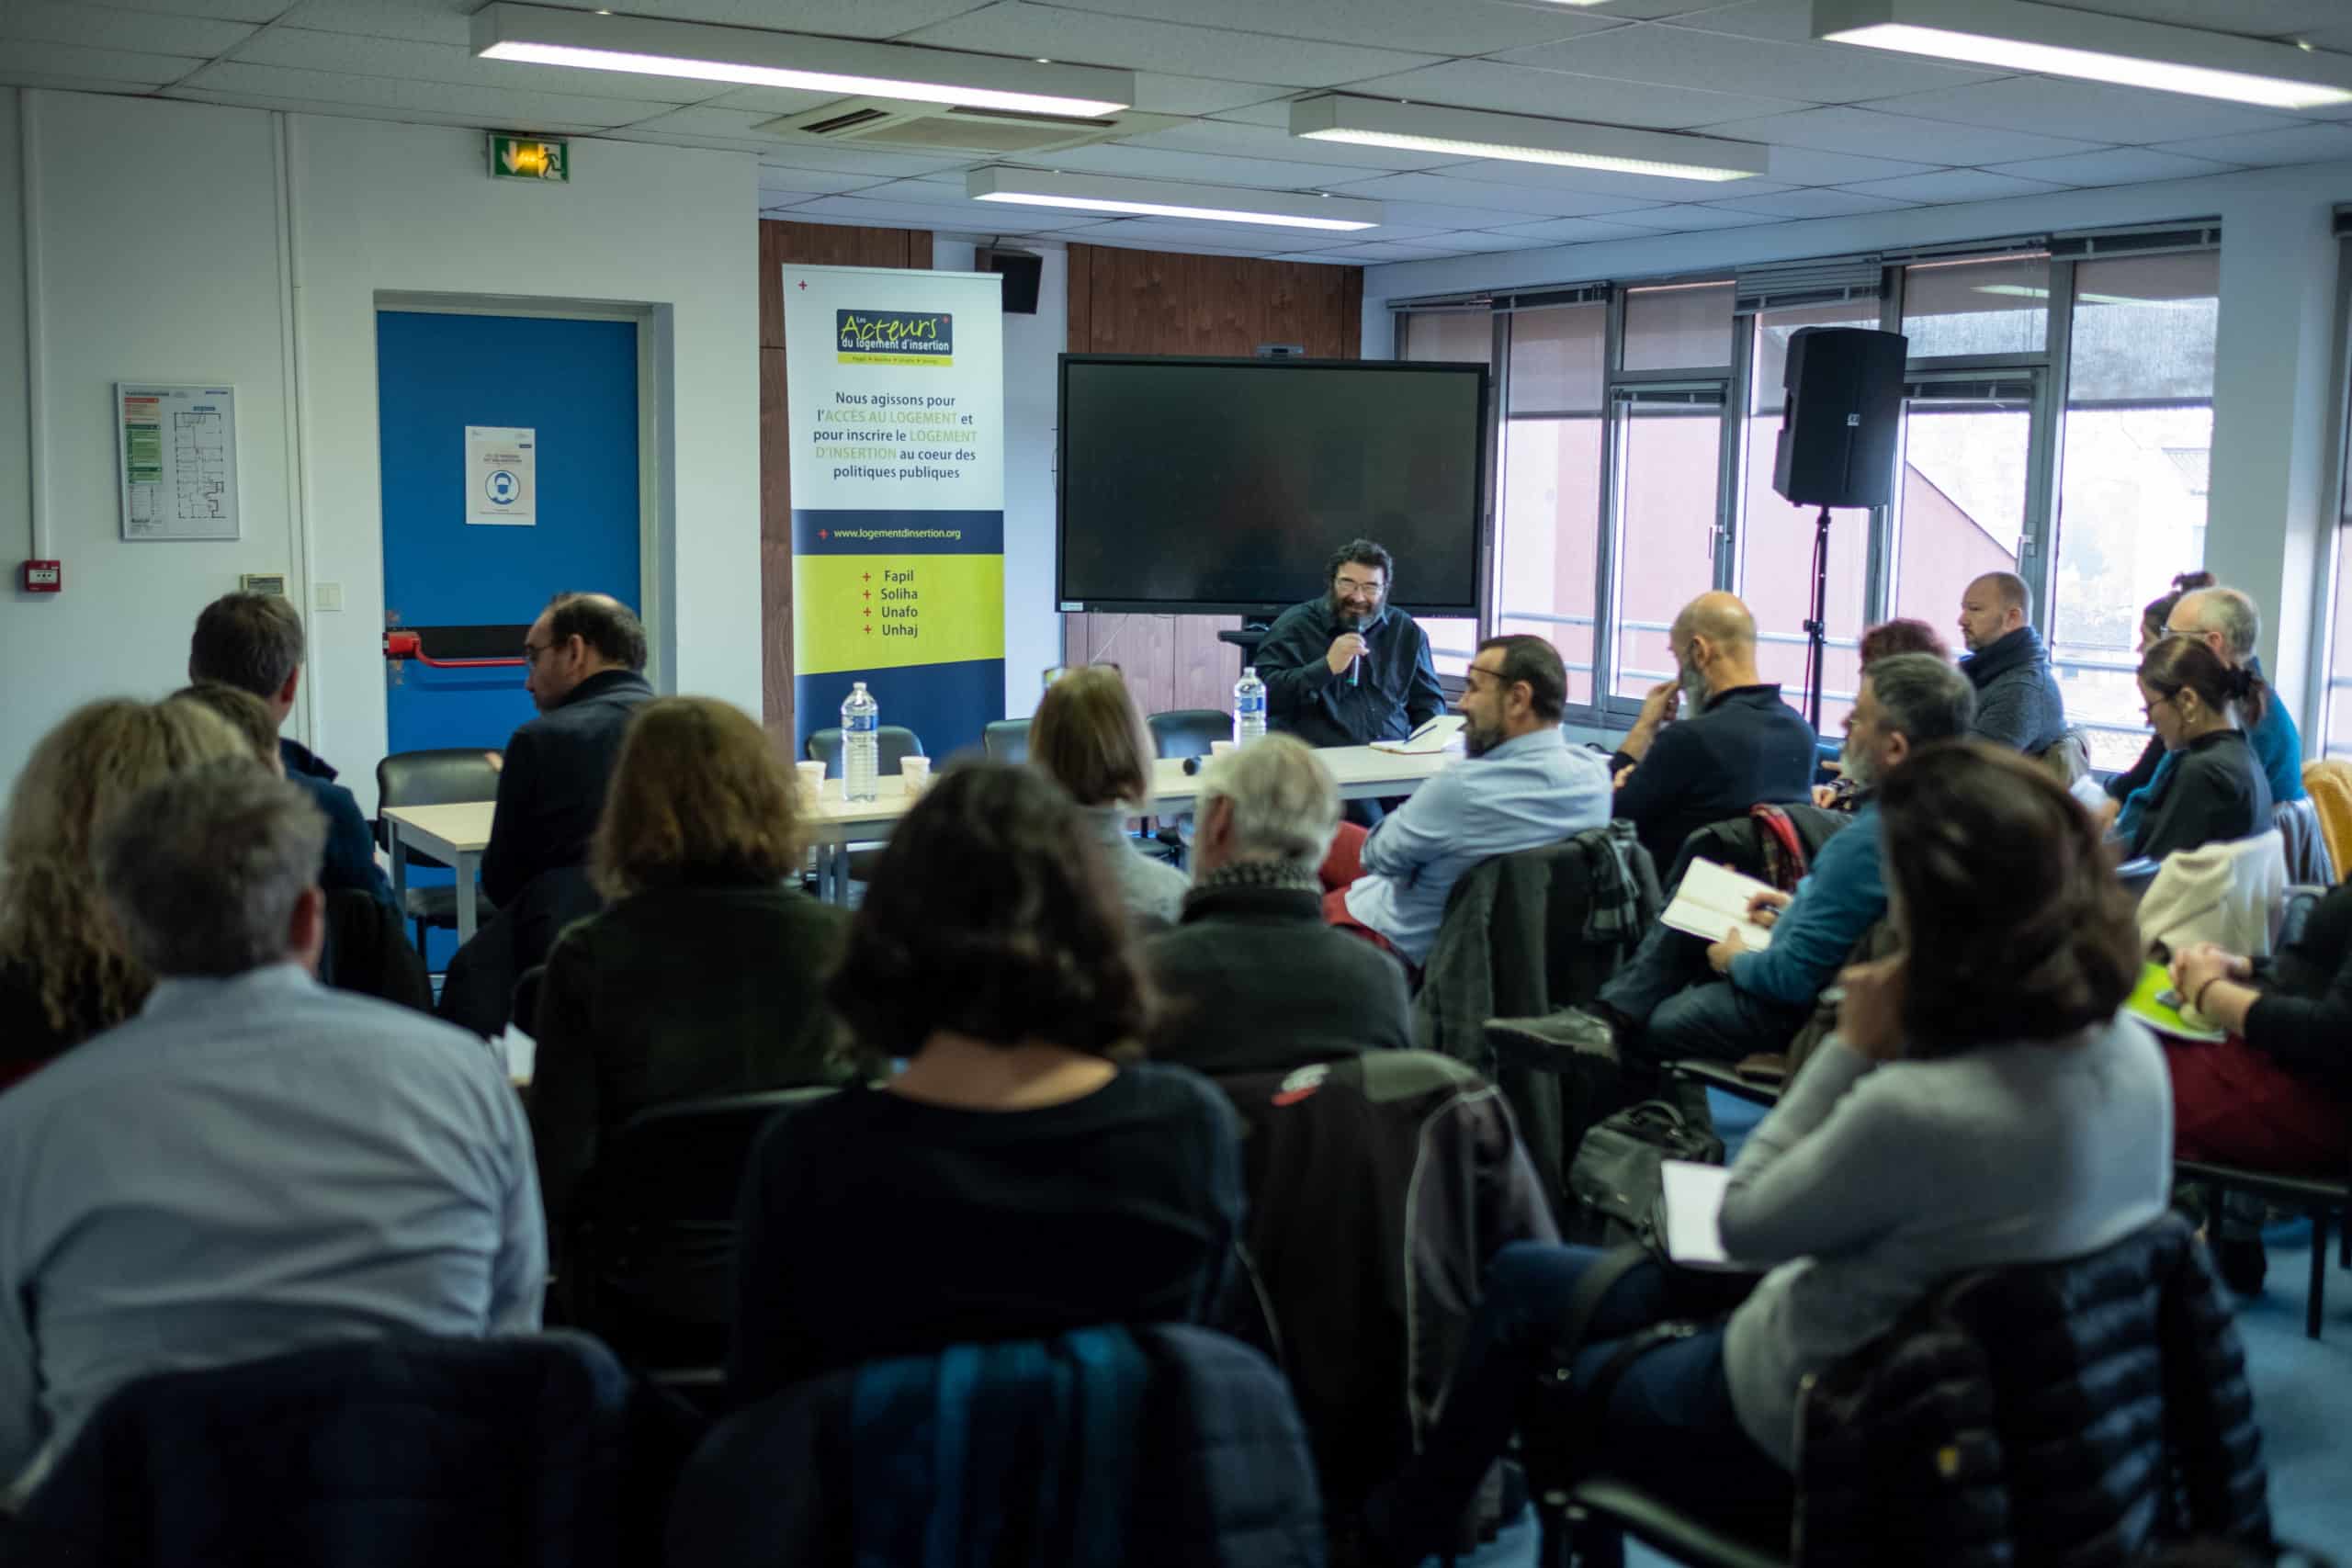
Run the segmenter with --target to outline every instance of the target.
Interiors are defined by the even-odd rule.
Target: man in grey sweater
[[[2064,701],[2041,635],[2030,624],[2030,590],[2013,573],[1995,572],[1979,577],[1965,590],[1958,625],[1970,654],[1959,662],[1978,694],[1971,733],[2035,757],[2064,740],[2067,730]]]

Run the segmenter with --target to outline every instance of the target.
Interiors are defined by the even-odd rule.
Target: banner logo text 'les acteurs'
[[[953,317],[947,312],[926,312],[836,310],[837,362],[841,364],[953,366]]]

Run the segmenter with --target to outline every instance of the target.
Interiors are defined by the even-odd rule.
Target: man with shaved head
[[[1612,815],[1632,822],[1662,878],[1670,872],[1685,838],[1699,828],[1746,813],[1754,805],[1807,802],[1815,766],[1815,733],[1800,714],[1781,699],[1780,685],[1762,682],[1756,666],[1756,633],[1753,616],[1737,596],[1709,592],[1681,609],[1668,633],[1679,678],[1651,688],[1635,724],[1611,764],[1617,784]]]
[[[2009,572],[1991,572],[1977,578],[1965,589],[1958,625],[1969,653],[1959,663],[1977,693],[1973,734],[2036,757],[2067,739],[2064,700],[2040,633],[2030,624],[2030,592],[2020,577]]]
[[[599,907],[586,878],[589,847],[633,709],[655,694],[642,673],[647,658],[647,639],[637,615],[609,594],[569,592],[556,595],[529,628],[525,639],[526,687],[541,715],[515,730],[503,756],[492,754],[500,774],[491,834],[481,860],[481,886],[501,911],[453,960],[441,997],[441,1015],[492,1036],[503,1027],[515,978],[544,958],[562,923]]]

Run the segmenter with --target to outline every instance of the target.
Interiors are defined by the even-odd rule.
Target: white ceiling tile
[[[1917,118],[1852,107],[1827,107],[1791,114],[1710,127],[1713,133],[1773,143],[1939,164],[1973,165],[2098,150],[2094,143]]]
[[[853,146],[826,146],[783,140],[763,161],[778,166],[842,174],[871,175],[877,179],[913,177],[942,171],[967,167],[976,161],[968,157],[906,154],[860,150]]]
[[[1646,237],[1660,231],[1626,223],[1577,218],[1568,218],[1512,225],[1497,231],[1505,234],[1559,243],[1577,243]]]
[[[2301,36],[2316,48],[2344,52],[2352,52],[2352,20],[2346,20],[2336,24],[2303,31]]]
[[[1775,195],[1737,198],[1707,204],[1728,211],[1750,213],[1792,220],[1845,216],[1895,209],[1917,204],[1882,197],[1862,196],[1833,188],[1811,188]]]
[[[1637,200],[1596,195],[1558,186],[1507,186],[1453,178],[1443,175],[1403,174],[1353,181],[1330,187],[1345,196],[1425,202],[1546,217],[1581,217],[1634,209],[1650,204]]]
[[[987,0],[630,0],[609,8],[635,15],[754,28],[878,39],[888,38],[979,8]],[[594,0],[553,0],[573,10],[605,8]],[[479,9],[478,0],[469,9]]]
[[[557,123],[608,128],[643,118],[650,111],[641,101],[489,89],[459,85],[299,70],[226,62],[211,64],[188,80],[187,85],[214,93],[254,95],[463,117],[481,124],[535,130],[553,130]]]
[[[69,3],[65,0],[0,0],[0,39],[21,39],[154,54],[209,59],[229,51],[254,32],[252,24],[195,17],[177,17],[125,9],[114,4]]]
[[[1673,202],[1704,200],[1717,196],[1767,194],[1797,187],[1792,184],[1761,177],[1725,182],[1692,180],[1658,175],[1643,175],[1500,160],[1487,160],[1447,166],[1441,174],[1446,178],[1619,197],[1627,202]]]
[[[259,23],[273,20],[286,9],[285,0],[110,0],[113,4],[128,9],[178,16]]]
[[[300,0],[282,18],[283,25],[312,30],[349,33],[465,47],[470,42],[470,13],[480,8],[479,0]]]
[[[808,197],[869,188],[877,183],[873,176],[782,167],[763,163],[759,168],[759,184],[763,203],[778,196],[789,195]]]
[[[1621,17],[1558,5],[1518,6],[1486,0],[1456,0],[1435,7],[1421,0],[1188,0],[1179,8],[1163,0],[1058,0],[1070,9],[1159,20],[1179,10],[1186,23],[1301,39],[1354,44],[1374,40],[1385,47],[1443,56],[1486,54],[1622,26]]]
[[[0,51],[0,85],[112,96],[148,96],[160,91],[153,84],[115,81],[18,70],[5,51]]]
[[[236,54],[240,63],[420,82],[457,84],[484,88],[682,104],[712,97],[722,90],[711,84],[628,72],[579,69],[478,59],[467,47],[282,27],[265,29]]]
[[[953,182],[914,179],[871,184],[858,192],[862,200],[919,204],[950,209],[966,214],[976,222],[983,222],[1006,210],[1001,205],[974,203],[960,178]]]
[[[1777,183],[1799,186],[1836,185],[1934,172],[1938,165],[1826,152],[1806,148],[1775,146],[1770,152],[1770,176]]]
[[[774,145],[769,139],[716,136],[662,130],[650,130],[632,126],[605,129],[595,133],[601,138],[615,141],[757,154]]]
[[[1453,249],[1468,254],[1496,253],[1541,247],[1553,243],[1533,236],[1499,231],[1464,231],[1444,236],[1432,243],[1442,243]]]
[[[713,96],[705,96],[697,91],[697,85],[689,85],[680,91],[707,107],[763,112],[770,118],[842,101],[839,93],[766,86],[746,86],[723,89]]]
[[[1711,92],[1567,74],[1466,59],[1356,83],[1352,90],[1417,101],[1652,129],[1675,129],[1772,115],[1801,107],[1800,100]]]
[[[2301,122],[2290,117],[2198,97],[2095,83],[2033,76],[2018,76],[1947,90],[1889,98],[1871,106],[1876,111],[2081,140],[2134,144],[2290,128]]]
[[[2219,138],[2189,140],[2161,144],[2159,150],[2190,156],[2257,166],[2323,161],[2352,157],[2352,127],[2331,123],[2309,125],[2291,130]]]
[[[1252,107],[1274,103],[1284,105],[1270,123],[1287,124],[1289,89],[1262,83],[1229,81],[1181,74],[1140,72],[1135,73],[1135,108],[1141,112],[1184,115],[1237,113]]]
[[[1866,60],[1851,46],[1733,39],[1727,35],[1664,25],[1646,24],[1498,55],[1499,62],[1573,73],[1725,93],[1768,88],[1775,96],[1820,103],[1839,103],[1961,85],[1990,79],[1994,73],[1961,69],[1894,53]]]
[[[627,129],[640,132],[712,137],[757,143],[762,150],[772,152],[778,146],[778,138],[757,131],[756,127],[773,118],[763,112],[699,106],[671,109],[653,105],[646,116],[628,125]]]
[[[1809,42],[1813,39],[1810,16],[1812,0],[1747,0],[1743,3],[1710,9],[1679,18],[1677,25],[1741,37],[1789,42]],[[1856,55],[1865,55],[1871,51],[1855,49]]]
[[[1582,0],[1604,7],[1587,13],[1606,18],[1647,19],[1672,18],[1721,7],[1726,0]],[[1515,3],[1544,4],[1577,4],[1580,0],[1515,0]]]
[[[1385,227],[1390,224],[1420,226],[1438,231],[1468,231],[1500,227],[1527,220],[1527,213],[1491,208],[1471,209],[1444,204],[1383,198]],[[1604,210],[1614,212],[1628,210],[1630,204],[1612,204]],[[1657,209],[1643,206],[1635,210],[1645,213]],[[1545,214],[1549,216],[1572,216],[1577,214]],[[1363,194],[1350,189],[1349,196]]]
[[[133,83],[151,87],[177,81],[205,64],[204,59],[111,49],[103,49],[25,40],[12,40],[0,45],[0,58],[8,71],[53,76]]]
[[[1283,39],[1272,36],[1054,8],[1020,0],[1009,1],[911,33],[909,41],[1220,79],[1243,78],[1301,86],[1326,86],[1430,64],[1430,56],[1350,45]]]
[[[1173,220],[1140,218],[1115,224],[1116,235],[1123,240],[1157,240],[1183,250],[1196,244],[1238,248],[1261,247],[1269,251],[1324,251],[1369,242],[1363,233],[1349,235],[1235,223],[1186,222]]]
[[[1849,184],[1839,188],[1845,191],[1917,203],[1951,203],[1980,201],[2049,193],[2067,188],[2064,185],[1977,170],[1954,169],[1886,179]]]
[[[1690,204],[1682,204],[1646,209],[1638,216],[1643,225],[1668,231],[1689,231],[1735,228],[1776,222],[1785,220],[1770,214],[1726,210],[1721,208]]]
[[[1460,253],[1430,246],[1381,243],[1374,243],[1336,248],[1325,253],[1314,253],[1316,258],[1366,265],[1433,259]]]
[[[2230,164],[2143,148],[2122,148],[2110,151],[1995,164],[1991,172],[2077,186],[2095,186],[2167,179],[2185,178],[2226,172]]]
[[[813,215],[823,215],[868,225],[933,227],[967,216],[958,210],[930,204],[908,202],[877,202],[853,196],[826,196],[800,205],[798,210]],[[1017,220],[1022,229],[1042,231],[1069,228],[1097,220],[1087,214],[1056,215],[1031,209],[1023,210]],[[971,227],[967,221],[955,226]]]
[[[2297,32],[2342,20],[2344,10],[2342,0],[2066,0],[2075,8],[2193,28],[2267,37]]]
[[[1361,177],[1363,172],[1321,164],[1304,164],[1163,150],[1125,144],[1100,144],[1040,155],[1034,161],[1052,169],[1134,177],[1178,180],[1284,190],[1322,189],[1339,181]]]
[[[1282,95],[1255,104],[1214,112],[1213,118],[1217,123],[1238,123],[1280,129],[1286,134],[1290,119],[1291,105],[1296,98],[1312,95],[1285,92]]]
[[[1067,236],[1068,242],[1117,248],[1159,251],[1175,249],[1167,239],[1155,236],[1126,233],[1127,225],[1113,224]],[[1180,247],[1185,254],[1229,256],[1249,259],[1281,259],[1306,262],[1317,259],[1309,253],[1282,254],[1275,246],[1220,245],[1188,241]],[[1329,263],[1338,266],[1346,263]]]
[[[1460,155],[1423,152],[1291,137],[1285,129],[1221,120],[1205,119],[1125,139],[1118,144],[1125,146],[1394,171],[1420,170],[1464,161]]]
[[[346,118],[397,123],[453,126],[477,130],[482,123],[481,116],[462,112],[413,107],[398,107],[345,99],[290,97],[252,91],[221,91],[175,85],[162,90],[160,96],[173,99],[335,118]],[[604,135],[603,126],[554,119],[534,119],[531,129],[537,132],[590,137]],[[575,163],[586,153],[575,152]]]

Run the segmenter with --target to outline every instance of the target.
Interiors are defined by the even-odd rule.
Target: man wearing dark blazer
[[[481,864],[481,889],[501,911],[453,958],[439,1006],[442,1016],[492,1036],[503,1028],[515,979],[544,958],[564,924],[599,907],[586,874],[590,845],[632,711],[655,694],[642,674],[648,650],[642,625],[628,608],[606,594],[572,592],[557,595],[533,624],[526,637],[526,687],[541,715],[516,729],[503,753],[490,754],[500,778],[491,833]]]

